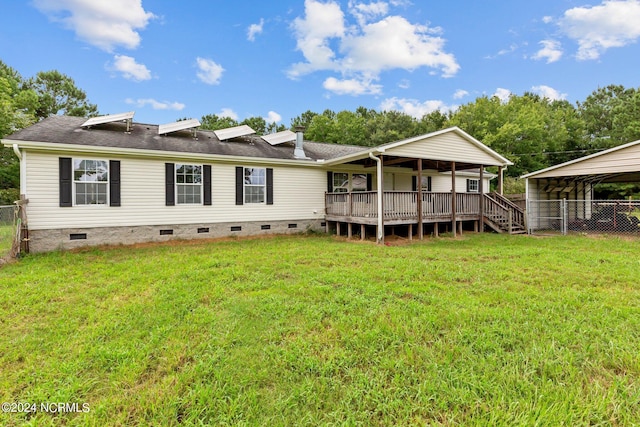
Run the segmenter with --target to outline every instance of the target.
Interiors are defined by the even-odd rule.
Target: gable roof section
[[[624,173],[640,172],[640,140],[639,140],[586,156],[567,162],[524,175],[520,178],[543,178],[587,176],[619,174]]]
[[[330,160],[328,164],[338,164],[366,158],[370,152],[377,155],[381,154],[401,157],[418,158],[440,161],[451,161],[488,166],[507,166],[513,163],[457,127],[450,128],[398,141],[367,149],[360,153],[355,153]]]

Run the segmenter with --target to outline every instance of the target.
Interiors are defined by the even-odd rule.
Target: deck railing
[[[351,193],[327,193],[325,202],[327,216],[365,218],[377,218],[378,214],[377,203],[377,192],[355,192]],[[396,192],[384,192],[383,206],[385,220],[413,220],[418,218],[418,191]],[[423,219],[450,219],[452,202],[451,193],[422,192],[422,211]],[[457,193],[456,198],[456,216],[478,216],[480,212],[480,195],[471,193]]]

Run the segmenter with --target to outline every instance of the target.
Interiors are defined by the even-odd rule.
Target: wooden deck
[[[325,201],[326,213],[326,220],[332,221],[370,225],[376,225],[378,220],[377,192],[334,193],[327,193]],[[419,191],[410,191],[408,192],[384,192],[383,197],[384,225],[390,225],[415,224],[419,222],[418,211]],[[452,197],[450,193],[422,192],[422,223],[432,223],[452,221]],[[480,220],[480,194],[466,193],[457,193],[456,198],[456,221],[463,221]]]
[[[462,230],[462,223],[466,221],[475,221],[474,230],[482,230],[482,225],[486,225],[498,233],[520,234],[526,232],[525,215],[522,209],[498,193],[479,194],[471,193],[456,193],[455,222],[452,215],[452,193],[421,192],[411,191],[409,192],[383,192],[384,226],[409,225],[412,231],[415,224],[431,224],[448,223]],[[368,225],[378,225],[378,215],[377,192],[355,192],[351,193],[327,193],[325,200],[327,222],[335,222],[339,233],[341,223],[347,223],[350,236],[352,224],[361,224],[361,233],[364,233],[364,227]],[[418,197],[422,197],[421,204],[422,210],[420,219],[418,209]],[[438,226],[434,226],[433,230],[437,234]],[[482,213],[480,204],[483,200]]]

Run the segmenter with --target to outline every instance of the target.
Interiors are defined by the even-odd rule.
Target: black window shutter
[[[412,176],[412,191],[418,191],[417,180],[417,176]]]
[[[427,191],[430,192],[432,191],[432,178],[433,177],[429,176],[427,178]]]
[[[203,186],[204,184],[203,193],[204,197],[203,204],[206,205],[212,205],[212,178],[211,165],[203,165]]]
[[[72,200],[72,158],[59,158],[59,207],[70,207],[73,205]]]
[[[333,172],[329,171],[327,173],[327,192],[329,193],[333,193]]]
[[[373,189],[373,178],[372,174],[368,174],[366,175],[367,181],[367,191],[372,191]]]
[[[469,192],[470,192],[470,184],[471,180],[470,179],[466,179],[466,191]]]
[[[165,163],[165,181],[166,189],[165,194],[166,206],[175,206],[175,163]]]
[[[236,167],[236,205],[243,205],[244,197],[243,193],[244,183],[244,167]]]
[[[121,174],[120,161],[112,160],[109,163],[109,182],[110,206],[118,207],[121,206]]]
[[[269,205],[273,205],[273,169],[271,168],[267,168],[266,171],[266,204]]]

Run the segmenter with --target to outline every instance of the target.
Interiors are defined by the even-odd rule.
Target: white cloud
[[[444,39],[431,35],[436,31],[425,26],[412,24],[404,18],[399,16],[389,16],[378,22],[364,26],[360,35],[345,37],[340,48],[348,53],[342,62],[343,69],[374,73],[376,74],[383,70],[398,68],[411,70],[424,66],[441,70],[443,77],[451,77],[456,74],[460,67],[457,63],[453,55],[444,52]]]
[[[387,14],[389,9],[388,3],[384,2],[377,2],[366,4],[349,1],[348,7],[351,14],[356,18],[358,22],[361,26],[374,19],[378,17],[383,16]]]
[[[636,41],[640,36],[640,0],[605,0],[600,5],[591,7],[577,7],[567,10],[559,22],[560,27],[567,36],[577,42],[579,47],[576,56],[580,60],[591,60],[598,59],[606,50],[616,47],[622,47]]]
[[[558,92],[557,90],[545,85],[541,85],[539,86],[534,86],[531,88],[532,92],[540,95],[541,97],[546,98],[552,101],[557,100],[564,100],[567,98],[567,94]]]
[[[554,40],[543,40],[538,43],[542,45],[542,47],[532,58],[536,60],[540,60],[545,59],[548,64],[558,61],[563,55],[563,51],[559,42]]]
[[[496,92],[492,95],[492,97],[496,97],[502,101],[503,102],[507,102],[512,93],[510,90],[503,88],[497,88]]]
[[[281,122],[282,118],[282,116],[276,112],[274,111],[269,111],[267,115],[268,116],[264,118],[267,123],[276,123]]]
[[[216,115],[219,117],[225,117],[230,118],[234,120],[237,120],[239,116],[238,115],[237,113],[230,108],[224,108]]]
[[[469,95],[469,92],[465,90],[461,89],[458,89],[453,95],[453,99],[461,99]]]
[[[163,101],[158,101],[152,98],[142,98],[134,100],[129,98],[124,101],[128,104],[134,105],[139,108],[142,108],[148,105],[155,110],[171,110],[180,111],[185,108],[185,104],[177,102]]]
[[[381,94],[381,85],[374,84],[369,80],[363,78],[361,79],[347,79],[339,80],[333,77],[329,77],[324,81],[323,86],[326,89],[334,93],[341,95],[352,95],[375,94]]]
[[[335,78],[325,80],[325,87],[358,83],[360,87],[348,90],[338,89],[350,94],[363,93],[379,93],[381,86],[371,85],[371,81],[378,80],[381,72],[393,69],[415,70],[421,67],[427,67],[440,72],[443,77],[453,77],[460,68],[454,56],[444,50],[445,40],[439,36],[441,29],[411,23],[402,16],[382,16],[388,13],[388,5],[384,2],[366,4],[349,2],[349,10],[356,16],[357,24],[347,26],[344,14],[339,4],[331,0],[325,3],[315,0],[305,0],[305,15],[295,19],[292,26],[297,42],[297,48],[303,55],[306,61],[293,64],[288,71],[288,75],[292,80],[316,71],[334,71],[342,74],[342,81]]]
[[[141,39],[138,31],[143,30],[151,19],[155,18],[154,14],[143,9],[141,0],[111,0],[107,2],[91,0],[34,0],[34,6],[49,17],[52,21],[61,23],[67,28],[74,31],[79,38],[101,49],[110,52],[117,46],[133,49],[139,46]]]
[[[402,89],[407,89],[411,87],[411,83],[410,81],[406,79],[402,79],[398,84],[398,87]]]
[[[289,71],[289,78],[296,78],[313,71],[323,69],[336,69],[334,62],[335,55],[329,44],[329,39],[343,37],[345,33],[344,15],[339,5],[334,2],[323,3],[313,0],[305,0],[305,19],[296,18],[292,25],[297,41],[297,49],[301,51],[307,62],[294,64]]]
[[[428,100],[423,102],[413,99],[400,98],[392,97],[394,98],[385,99],[380,105],[380,109],[384,111],[394,110],[396,111],[400,111],[413,117],[419,119],[425,115],[435,111],[448,112],[456,109],[458,106],[447,106],[443,101],[437,100]]]
[[[224,71],[224,68],[212,60],[199,57],[196,60],[198,69],[201,71],[197,72],[197,77],[203,82],[210,85],[216,85],[220,83],[220,80]]]
[[[544,16],[542,19],[543,22],[547,24],[551,23],[554,20],[552,16]]]
[[[144,65],[136,62],[135,58],[124,55],[115,55],[113,65],[113,69],[123,74],[124,78],[135,81],[141,81],[148,80],[152,78],[150,70]]]
[[[264,20],[265,19],[261,18],[259,23],[257,24],[251,24],[248,29],[247,32],[247,39],[250,41],[254,41],[257,34],[261,34],[263,32]]]

